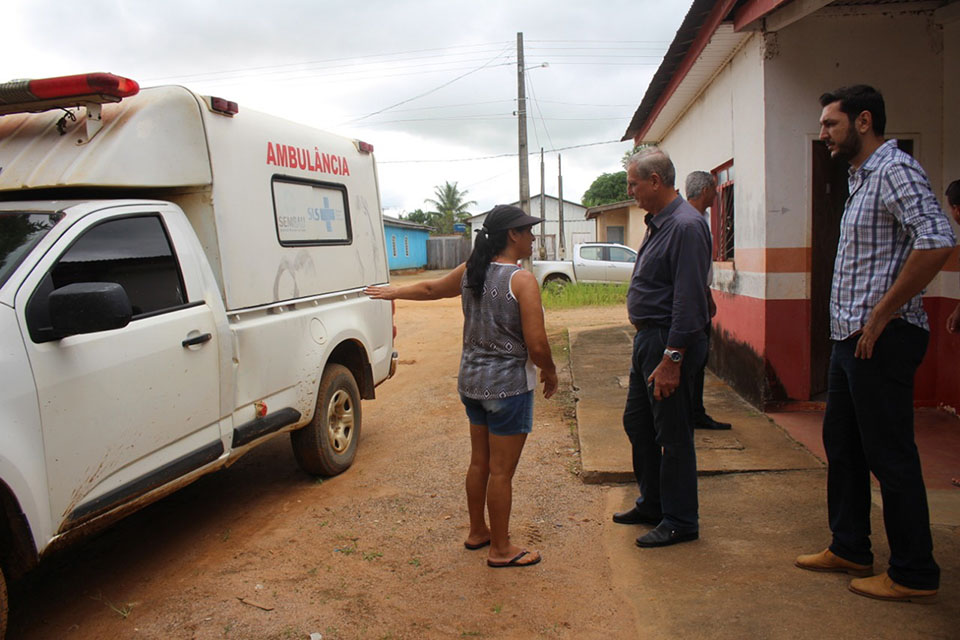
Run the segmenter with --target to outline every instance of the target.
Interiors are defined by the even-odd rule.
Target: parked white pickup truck
[[[561,284],[576,283],[622,283],[630,281],[637,255],[636,251],[626,246],[614,243],[586,243],[574,245],[573,260],[561,261],[544,261],[534,260],[532,264],[534,273],[541,287],[550,282],[557,282]]]
[[[296,460],[307,473],[330,475],[346,470],[355,458],[361,427],[361,399],[374,398],[374,387],[393,374],[397,362],[391,304],[362,295],[363,287],[388,282],[388,269],[372,146],[251,111],[240,111],[236,103],[198,95],[180,86],[140,90],[135,82],[104,73],[0,84],[0,638],[8,616],[5,579],[17,579],[53,550],[230,463],[267,439],[289,431]]]

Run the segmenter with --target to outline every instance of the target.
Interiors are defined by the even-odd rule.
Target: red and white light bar
[[[41,79],[17,80],[0,84],[0,115],[23,112],[34,112],[85,105],[119,102],[123,98],[135,95],[139,92],[139,84],[133,80],[107,73],[92,73]]]

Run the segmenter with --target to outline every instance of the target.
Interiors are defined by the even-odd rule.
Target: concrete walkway
[[[603,529],[603,543],[608,550],[616,588],[631,601],[637,621],[637,637],[752,638],[956,638],[960,607],[960,489],[948,487],[929,489],[935,556],[942,569],[939,602],[929,606],[879,602],[858,596],[847,591],[848,575],[808,573],[792,566],[796,554],[820,551],[829,543],[825,490],[826,470],[814,433],[818,414],[764,414],[753,408],[708,371],[704,401],[710,416],[734,424],[731,432],[696,431],[702,537],[697,541],[662,549],[638,549],[633,541],[650,527],[617,525],[608,520]],[[583,481],[593,483],[621,483],[607,490],[607,512],[629,509],[636,495],[627,439],[621,426],[633,332],[626,324],[570,332],[570,359],[576,395]],[[925,466],[940,469],[943,457],[960,453],[960,424],[942,424],[943,412],[919,413],[917,429],[918,443]],[[871,513],[876,571],[885,571],[889,556],[879,507]],[[932,438],[924,434],[928,420],[940,424]]]

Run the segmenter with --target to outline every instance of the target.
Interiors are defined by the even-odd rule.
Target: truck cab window
[[[636,259],[636,253],[627,249],[619,247],[609,247],[609,255],[611,261],[620,262],[626,262],[633,263]]]
[[[107,221],[94,226],[77,239],[60,257],[33,294],[27,308],[28,323],[34,339],[50,327],[47,299],[52,291],[73,283],[90,282],[108,282],[120,284],[126,292],[132,307],[134,320],[139,316],[178,307],[186,303],[185,291],[178,263],[162,223],[156,215],[124,218]]]
[[[56,223],[61,218],[61,214],[55,213],[44,213],[12,212],[0,215],[0,287],[4,284],[22,260]]]
[[[581,258],[587,260],[602,260],[603,258],[602,254],[603,248],[599,246],[587,246],[581,247],[580,254]]]

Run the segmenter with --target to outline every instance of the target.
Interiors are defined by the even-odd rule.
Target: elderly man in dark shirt
[[[640,248],[627,299],[628,315],[637,332],[634,339],[628,396],[623,417],[623,424],[632,446],[633,468],[641,492],[633,508],[612,517],[617,523],[656,525],[653,529],[635,541],[639,547],[661,547],[699,538],[696,462],[693,435],[690,386],[707,353],[703,327],[709,322],[706,275],[710,264],[710,235],[704,217],[679,195],[674,185],[675,169],[668,155],[654,146],[634,154],[627,163],[628,192],[646,212],[647,233]]]

